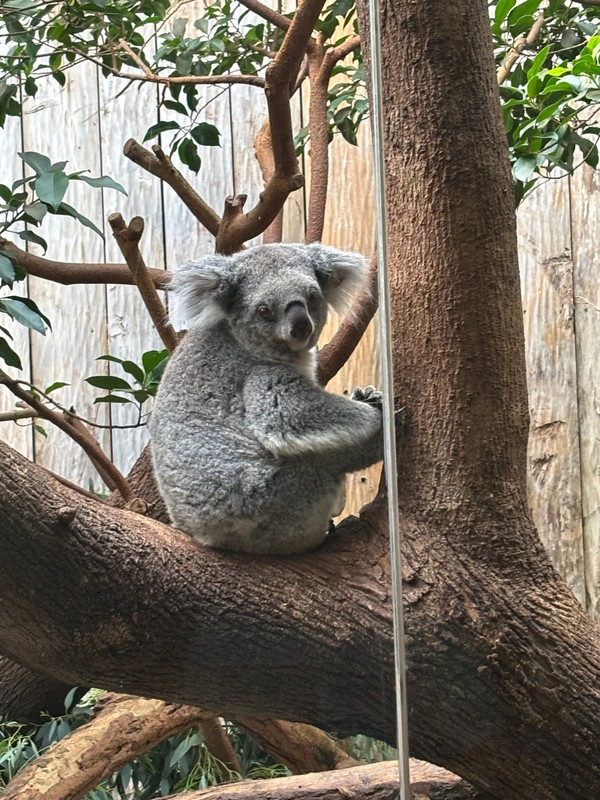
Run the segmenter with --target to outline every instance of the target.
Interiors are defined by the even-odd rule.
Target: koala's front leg
[[[377,462],[382,456],[382,421],[380,409],[370,403],[332,394],[316,386],[291,368],[275,365],[259,367],[249,378],[244,389],[244,398],[247,424],[252,433],[266,449],[278,456],[314,455],[325,460],[331,460],[332,468],[340,472],[353,472]]]

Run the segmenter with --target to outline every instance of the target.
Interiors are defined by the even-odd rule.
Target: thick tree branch
[[[362,338],[378,307],[377,263],[377,252],[371,259],[366,287],[357,299],[331,340],[320,349],[318,355],[317,380],[324,387],[347,362]]]
[[[264,184],[267,185],[275,173],[275,165],[273,153],[269,119],[267,118],[256,136],[254,141],[255,155],[261,171]],[[281,208],[273,221],[264,231],[262,240],[263,244],[281,242],[283,234],[283,208]]]
[[[167,312],[161,301],[139,249],[139,245],[144,229],[144,220],[140,217],[134,217],[127,226],[120,213],[109,215],[108,220],[118,245],[133,275],[140,293],[155,327],[166,349],[172,354],[178,343],[178,337],[174,329],[168,320]]]
[[[173,165],[170,159],[159,146],[153,146],[152,153],[133,139],[129,139],[126,143],[123,150],[124,155],[150,173],[163,180],[170,185],[182,201],[192,213],[211,234],[216,237],[221,221],[218,215],[197,193],[178,170]]]
[[[2,796],[7,800],[78,800],[99,784],[101,780],[120,769],[137,756],[146,752],[168,737],[184,731],[210,717],[210,714],[194,707],[169,704],[156,700],[137,698],[117,694],[102,698],[102,709],[92,720],[55,744],[34,762],[20,771],[5,789]]]
[[[126,264],[108,263],[77,263],[61,262],[35,255],[19,248],[7,240],[0,238],[0,248],[6,252],[14,263],[23,267],[31,275],[65,285],[106,283],[124,285],[135,285],[134,277]],[[159,269],[149,268],[149,273],[155,286],[162,289],[169,283],[171,276],[169,272]]]
[[[262,800],[266,797],[282,800],[321,800],[326,797],[332,800],[387,800],[398,795],[398,762],[391,761],[326,772],[321,772],[292,777],[263,780],[245,781],[212,787],[208,789],[186,793],[183,797],[187,800]],[[415,762],[411,771],[411,788],[415,800],[494,800],[475,790],[455,775],[427,764]],[[164,800],[180,800],[183,795],[172,795]]]

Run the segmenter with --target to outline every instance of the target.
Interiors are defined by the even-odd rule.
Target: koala
[[[316,344],[326,320],[329,306],[341,311],[365,281],[364,257],[322,245],[270,244],[248,249],[230,256],[210,255],[184,264],[175,274],[171,285],[189,330],[168,363],[158,391],[150,425],[155,474],[174,526],[208,546],[233,551],[280,555],[302,553],[319,545],[328,533],[330,520],[344,508],[346,474],[365,468],[382,458],[381,394],[371,388],[356,391],[352,397],[331,394],[316,383]]]

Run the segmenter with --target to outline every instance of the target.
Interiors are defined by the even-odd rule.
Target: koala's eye
[[[321,295],[315,288],[308,293],[307,302],[309,309],[314,310],[319,306],[321,299]]]
[[[257,309],[257,313],[261,319],[268,321],[272,320],[274,317],[274,311],[270,306],[266,305],[260,305]]]

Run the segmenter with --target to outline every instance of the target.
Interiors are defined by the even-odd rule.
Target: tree
[[[597,630],[554,572],[531,523],[524,498],[527,409],[512,185],[490,46],[487,5],[462,1],[446,6],[429,1],[383,6],[383,41],[394,321],[396,390],[408,412],[399,461],[412,754],[447,767],[499,800],[595,797],[600,791],[597,678],[600,667]],[[161,523],[85,498],[0,444],[0,529],[2,533],[0,648],[6,657],[66,683],[84,683],[201,707],[228,717],[284,718],[346,733],[358,732],[394,740],[394,680],[385,504],[382,495],[314,554],[291,559],[250,558],[202,550]],[[304,1],[293,20],[305,39],[296,39],[289,73],[267,72],[275,87],[289,86],[321,6]],[[239,246],[244,218],[238,201],[229,204],[222,220]],[[286,113],[282,89],[271,102],[271,130]],[[288,189],[296,179],[288,151],[275,152],[275,166],[287,163]],[[90,602],[73,609],[72,586],[83,586]],[[154,499],[147,479],[132,494]],[[166,160],[158,151],[149,163],[162,170]]]

